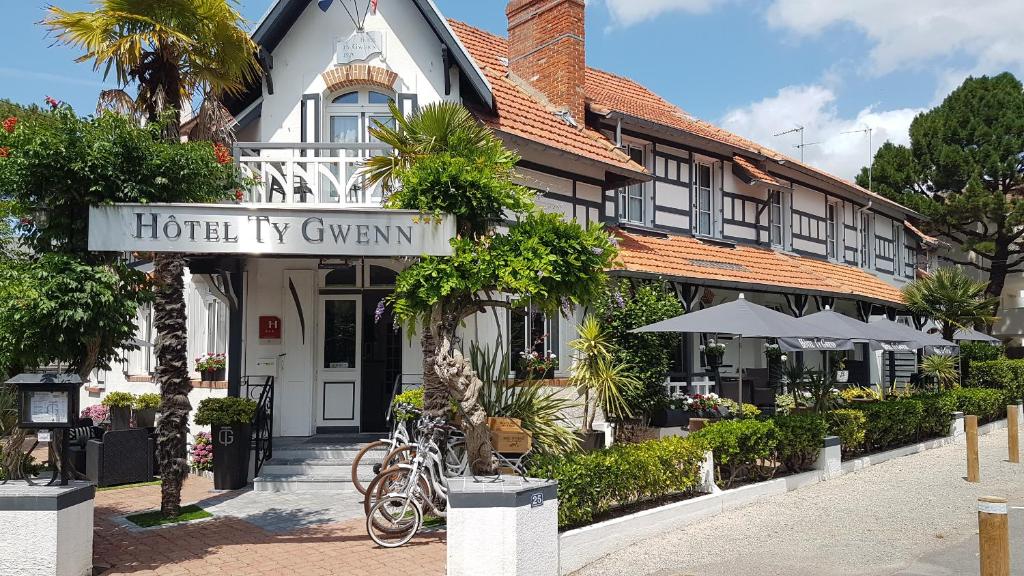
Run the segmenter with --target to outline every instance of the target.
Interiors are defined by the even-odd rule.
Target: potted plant
[[[110,417],[110,408],[101,404],[90,406],[82,410],[80,417],[84,419],[88,419],[92,421],[93,426],[109,429],[110,425],[109,419]]]
[[[127,430],[130,428],[131,410],[135,400],[135,395],[127,392],[115,391],[105,395],[101,402],[101,404],[109,408],[111,429],[116,431],[123,430]]]
[[[713,392],[706,394],[696,394],[692,396],[685,396],[679,401],[679,405],[687,411],[695,414],[688,419],[688,430],[694,432],[701,429],[711,422],[721,419],[721,402],[719,396]]]
[[[663,402],[661,407],[653,411],[651,415],[651,425],[654,427],[682,427],[688,425],[690,418],[693,414],[689,410],[689,396],[683,393],[675,392],[670,398]]]
[[[704,352],[707,363],[707,365],[713,369],[719,368],[722,364],[726,349],[726,345],[718,342],[714,339],[709,339],[706,344],[700,347],[701,351]]]
[[[135,398],[133,406],[134,410],[136,425],[141,428],[154,428],[157,409],[160,403],[161,399],[160,395],[156,393],[145,393],[139,395]]]
[[[634,417],[625,399],[630,392],[639,388],[641,384],[629,372],[627,366],[614,360],[614,345],[609,342],[606,334],[595,316],[587,316],[578,328],[578,338],[568,343],[574,352],[569,383],[577,388],[577,392],[583,399],[583,419],[580,434],[582,448],[587,451],[599,449],[605,446],[604,432],[594,431],[593,425],[598,409],[602,410],[606,419],[618,421]]]
[[[196,369],[201,375],[203,382],[212,382],[223,381],[225,377],[226,356],[222,353],[208,353],[200,357],[196,358]]]
[[[874,389],[858,386],[844,388],[840,392],[840,396],[844,402],[849,403],[872,402],[878,401],[880,398],[879,394]]]
[[[550,350],[545,353],[541,353],[536,351],[524,351],[520,353],[520,369],[522,373],[520,375],[522,379],[536,380],[549,379],[553,377],[554,371],[558,365],[558,357]]]
[[[211,427],[213,450],[214,488],[220,490],[232,490],[244,487],[248,482],[248,477],[251,442],[251,425],[258,405],[254,400],[236,397],[223,397],[221,398],[207,398],[200,402],[195,418],[196,424]]]
[[[768,385],[773,388],[778,388],[784,376],[784,366],[788,358],[781,348],[777,343],[765,343],[764,354],[767,362],[768,374]]]

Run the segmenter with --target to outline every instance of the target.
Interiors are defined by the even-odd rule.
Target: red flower
[[[8,133],[12,133],[13,132],[18,121],[16,117],[12,116],[3,121],[2,125],[4,130]]]
[[[243,201],[244,197],[244,192],[240,189],[235,189],[234,194],[235,199],[239,202]]]
[[[5,158],[9,157],[9,153],[10,151],[9,147],[3,146],[5,147],[0,147],[0,158]]]
[[[46,96],[45,99],[46,104],[47,104],[52,108],[50,109],[55,109],[59,107],[60,105],[60,101],[55,99],[50,96]]]
[[[227,164],[232,162],[232,158],[231,151],[224,145],[219,143],[214,145],[214,151],[217,162],[221,164]]]

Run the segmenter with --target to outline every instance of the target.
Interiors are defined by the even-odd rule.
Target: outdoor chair
[[[94,425],[93,419],[88,418],[80,418],[75,427],[68,430],[69,445],[68,458],[75,470],[84,474],[87,464],[87,460],[86,453],[89,440],[99,439],[103,437],[105,431],[102,427]]]
[[[86,449],[86,475],[89,480],[101,487],[152,480],[154,472],[153,463],[154,443],[146,429],[132,429],[106,432],[100,440],[89,440]]]

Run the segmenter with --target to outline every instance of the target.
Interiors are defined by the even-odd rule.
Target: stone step
[[[290,459],[280,459],[276,457],[265,462],[261,470],[268,474],[313,474],[317,473],[338,475],[349,474],[352,464],[351,460],[306,458]],[[372,464],[367,462],[360,465],[360,469],[365,469],[371,474]]]
[[[319,460],[334,460],[345,461],[351,464],[362,447],[304,447],[300,448],[296,447],[281,448],[273,447],[273,455],[272,460],[308,460],[312,459]]]
[[[349,474],[270,474],[261,472],[261,475],[254,480],[254,491],[261,492],[295,492],[318,491],[335,491],[358,495],[352,485]]]

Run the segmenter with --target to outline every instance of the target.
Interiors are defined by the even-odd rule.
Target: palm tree
[[[626,394],[640,386],[639,381],[628,373],[627,366],[616,362],[613,358],[614,347],[596,316],[588,315],[578,327],[578,337],[568,343],[574,351],[569,383],[577,388],[579,394],[584,397],[583,406],[584,411],[582,431],[588,434],[593,431],[593,423],[599,406],[608,418],[620,419],[632,417],[632,412],[625,398]]]
[[[929,318],[941,326],[943,339],[952,341],[958,329],[971,329],[980,324],[990,325],[994,320],[993,314],[998,299],[986,295],[987,282],[974,280],[960,267],[943,267],[928,276],[911,282],[903,288],[903,295],[909,309],[915,314]]]
[[[147,122],[163,122],[165,136],[171,140],[178,140],[182,106],[197,96],[205,97],[239,93],[259,76],[257,48],[243,29],[244,20],[227,0],[95,0],[96,9],[92,11],[70,12],[51,6],[43,24],[56,34],[58,41],[83,50],[78,62],[92,61],[96,70],[103,69],[105,78],[112,73],[121,87],[137,85],[137,101]],[[179,253],[161,253],[154,257],[156,286],[155,325],[157,330],[156,351],[158,362],[157,377],[162,395],[158,436],[158,450],[162,483],[161,511],[166,516],[177,516],[180,511],[181,488],[189,470],[186,443],[190,406],[188,394],[192,388],[188,370],[186,318],[182,274],[185,262]]]

